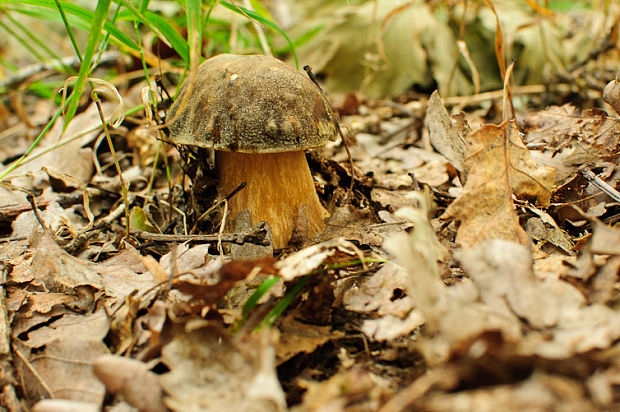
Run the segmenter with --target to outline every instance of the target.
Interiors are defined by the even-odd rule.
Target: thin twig
[[[127,193],[128,189],[121,170],[116,152],[111,139],[101,104],[97,94],[93,91],[91,94],[91,98],[95,103],[101,119],[102,125],[110,151],[114,160],[114,162],[120,181],[122,189],[124,203],[125,205],[126,233],[128,237],[130,230],[130,226],[129,205]]]
[[[338,131],[342,140],[343,145],[346,151],[348,157],[351,175],[351,180],[350,184],[345,201],[348,202],[353,192],[354,185],[355,179],[354,165],[350,151],[347,144],[344,136],[340,127],[338,125]]]
[[[226,225],[226,221],[229,211],[228,204],[228,200],[225,199],[223,203],[224,203],[224,211],[223,209],[222,217],[218,234],[217,250],[219,251],[220,257],[224,257],[224,253],[222,245],[222,236]]]
[[[22,360],[27,368],[34,376],[39,382],[43,388],[47,393],[51,399],[54,399],[55,397],[53,392],[43,378],[30,362],[23,355],[14,345],[12,345],[14,353]]]
[[[247,233],[225,233],[219,234],[197,235],[162,234],[153,233],[142,231],[132,231],[130,234],[139,239],[160,242],[180,242],[195,241],[215,243],[221,239],[221,242],[238,244],[251,243],[263,245],[267,244],[265,237],[266,234],[264,225],[260,223]]]
[[[47,225],[45,221],[41,215],[40,211],[37,205],[37,202],[35,196],[29,193],[27,196],[27,199],[30,203],[32,207],[32,210],[37,220],[41,226],[44,230],[45,231],[50,234],[50,235],[54,241],[57,241],[57,238]]]
[[[261,45],[261,47],[266,55],[273,57],[273,54],[267,40],[263,30],[260,24],[254,19],[250,18],[250,20],[255,29]],[[251,4],[249,0],[243,0],[244,7],[249,10],[254,11]],[[244,15],[249,18],[245,12]]]
[[[602,191],[617,202],[620,202],[620,192],[619,192],[597,176],[587,167],[585,167],[581,169],[580,168],[579,173],[589,181],[593,185],[597,188]]]

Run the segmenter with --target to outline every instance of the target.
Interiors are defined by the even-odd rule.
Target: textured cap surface
[[[179,95],[168,113],[170,138],[173,143],[210,147],[220,150],[254,153],[270,153],[304,149],[323,145],[329,140],[335,140],[338,133],[336,119],[332,109],[320,90],[309,78],[280,60],[262,55],[240,55],[222,54],[209,59],[199,66],[194,87],[189,91],[188,80],[182,85]],[[187,102],[183,108],[183,99],[188,94]]]

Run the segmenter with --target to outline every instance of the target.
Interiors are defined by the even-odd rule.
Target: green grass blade
[[[290,291],[276,304],[255,329],[258,330],[265,326],[272,326],[275,321],[279,318],[286,309],[293,301],[301,291],[306,284],[310,276],[307,275],[300,278],[300,279]]]
[[[186,41],[165,18],[153,12],[147,11],[144,15],[152,25],[157,26],[162,34],[168,40],[172,47],[186,63],[189,63],[189,47]]]
[[[258,302],[262,296],[278,282],[280,278],[279,276],[275,276],[265,280],[259,285],[251,296],[247,300],[244,305],[242,309],[242,317],[240,325],[248,318],[251,312],[255,307]]]
[[[104,24],[105,23],[111,2],[111,0],[99,0],[96,7],[88,38],[83,60],[81,63],[77,80],[72,93],[69,99],[67,110],[63,127],[63,134],[75,114],[86,83],[86,80],[89,75],[93,58],[97,47],[99,46],[99,42]]]
[[[239,6],[230,3],[226,1],[221,1],[218,3],[225,7],[234,12],[250,18],[275,30],[283,36],[289,45],[289,49],[294,57],[296,68],[299,69],[299,64],[297,56],[295,50],[294,46],[290,39],[283,30],[279,28],[279,26],[255,12]]]
[[[101,58],[103,54],[107,48],[110,37],[110,33],[106,32],[103,40],[99,49],[99,53],[96,59],[91,68],[93,70],[100,64]],[[111,23],[116,24],[120,11],[122,5],[118,4],[115,12],[112,18]]]
[[[166,38],[162,35],[157,27],[151,24],[149,20],[137,9],[130,3],[125,0],[120,0],[120,3],[127,8],[146,25],[165,43],[170,47],[172,47],[168,42]]]
[[[55,0],[56,5],[60,13],[66,31],[69,36],[77,56],[81,63],[82,59],[82,55],[80,51],[72,29],[69,23],[66,15],[64,9],[59,0]]]
[[[152,11],[145,11],[142,15],[146,22],[141,18],[129,10],[125,10],[119,14],[119,20],[123,20],[128,21],[144,23],[148,26],[154,26],[158,28],[159,32],[157,35],[163,36],[163,41],[167,43],[177,52],[184,62],[189,63],[189,48],[187,42],[184,37],[180,35],[177,31],[169,22],[166,18]]]
[[[140,6],[140,11],[143,15],[147,10],[150,2],[150,0],[142,0],[142,2]]]
[[[62,18],[59,14],[54,0],[4,0],[3,6],[8,10],[12,10],[39,19],[58,22],[62,22]],[[90,31],[95,16],[93,12],[89,10],[61,0],[61,4],[71,27],[76,27],[82,30]],[[103,27],[117,42],[137,51],[141,48],[128,36],[106,20]]]
[[[273,16],[270,14],[269,10],[262,5],[260,1],[256,0],[250,0],[250,4],[253,10],[258,14],[269,20],[273,20]]]

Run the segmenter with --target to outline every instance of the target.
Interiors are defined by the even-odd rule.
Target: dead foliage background
[[[89,81],[104,98],[100,106],[85,92],[70,123],[59,117],[41,134],[61,103],[43,92],[58,89],[68,77],[56,66],[42,66],[11,36],[1,42],[0,181],[0,405],[8,410],[273,411],[536,410],[620,410],[620,205],[619,180],[620,98],[619,7],[614,2],[456,1],[272,1],[243,3],[276,23],[294,40],[300,65],[310,64],[339,115],[353,161],[352,169],[342,139],[307,155],[321,201],[330,212],[325,231],[315,240],[294,239],[286,250],[272,250],[267,226],[240,222],[235,233],[221,233],[223,203],[218,195],[209,151],[167,145],[163,118],[182,74],[175,51],[145,30],[143,57],[154,80],[148,89],[139,57],[113,46]],[[216,4],[202,52],[265,53],[265,43],[294,65],[282,35]],[[71,46],[57,25],[20,14],[17,23],[33,26],[65,55]],[[148,10],[165,17],[184,12],[179,3],[161,2]],[[4,2],[2,12],[17,17]]]

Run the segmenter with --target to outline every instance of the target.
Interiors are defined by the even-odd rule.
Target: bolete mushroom
[[[304,221],[307,237],[312,237],[323,230],[325,218],[329,215],[318,199],[304,150],[321,146],[338,135],[338,125],[333,111],[318,86],[307,77],[280,60],[262,55],[239,55],[223,54],[210,58],[200,65],[192,88],[185,81],[168,115],[170,138],[173,143],[215,148],[216,169],[222,195],[228,195],[244,181],[247,186],[232,197],[228,205],[231,219],[247,208],[253,224],[266,220],[272,229],[274,249],[286,247],[300,216]]]

